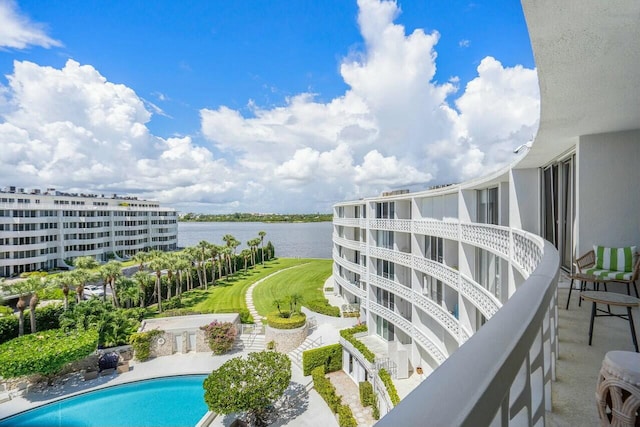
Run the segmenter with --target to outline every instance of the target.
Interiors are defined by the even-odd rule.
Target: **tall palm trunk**
[[[67,311],[68,309],[69,303],[68,299],[69,295],[69,288],[68,284],[64,284],[62,289],[64,296],[64,310]]]
[[[120,308],[120,304],[118,298],[115,283],[115,278],[111,278],[111,280],[109,282],[110,287],[112,291],[113,301],[114,307],[119,308]]]
[[[161,272],[159,271],[157,272],[156,287],[156,291],[158,307],[159,312],[162,313],[162,305],[161,284]]]
[[[23,336],[24,334],[24,309],[25,311],[27,305],[25,299],[24,301],[24,296],[20,296],[17,304],[17,308],[19,311],[19,336]]]
[[[38,303],[39,299],[36,293],[32,293],[29,303],[30,311],[30,319],[31,333],[35,333],[37,331],[36,326],[36,318],[35,309]]]

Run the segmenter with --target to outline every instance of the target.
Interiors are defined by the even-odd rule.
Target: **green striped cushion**
[[[594,246],[595,257],[596,259],[594,268],[600,270],[611,270],[621,272],[630,272],[633,270],[635,259],[636,247],[634,246],[619,248],[611,248],[600,246]]]
[[[609,270],[605,270],[594,268],[586,269],[585,273],[591,275],[605,279],[616,280],[630,280],[633,274],[632,272],[626,272]]]

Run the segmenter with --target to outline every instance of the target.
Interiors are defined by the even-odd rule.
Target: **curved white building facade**
[[[110,198],[87,195],[73,195],[52,190],[42,194],[37,190],[27,193],[13,186],[0,191],[0,277],[12,277],[24,272],[52,269],[67,266],[66,262],[80,256],[92,256],[101,261],[106,261],[110,256],[126,257],[147,249],[174,250],[177,246],[177,213],[174,209],[163,207],[157,202],[114,196]]]
[[[417,193],[397,192],[334,205],[333,229],[334,290],[351,303],[360,303],[361,318],[367,322],[369,336],[386,348],[374,363],[367,363],[358,351],[345,342],[344,367],[356,382],[372,378],[381,362],[392,367],[395,378],[405,378],[420,367],[427,378],[377,425],[425,425],[427,415],[430,425],[544,425],[545,411],[551,410],[551,388],[558,349],[556,287],[560,268],[570,272],[573,259],[596,244],[615,247],[640,245],[640,91],[640,3],[630,0],[617,2],[522,0],[540,81],[541,125],[530,150],[510,167],[481,179]],[[390,409],[385,393],[381,393],[383,413]]]

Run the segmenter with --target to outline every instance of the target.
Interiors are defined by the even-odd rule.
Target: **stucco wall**
[[[640,130],[583,136],[579,140],[577,155],[577,232],[577,255],[587,252],[595,244],[617,247],[640,244]]]
[[[282,353],[287,353],[299,347],[306,338],[308,334],[308,323],[305,323],[305,325],[299,328],[286,330],[273,328],[267,325],[265,332],[265,342],[268,343],[274,340],[275,344],[275,350]]]

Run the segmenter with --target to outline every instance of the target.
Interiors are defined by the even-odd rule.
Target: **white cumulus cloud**
[[[226,106],[200,110],[202,141],[190,136],[165,138],[152,134],[147,125],[162,110],[138,96],[132,88],[108,81],[96,68],[70,60],[60,69],[17,61],[5,87],[0,85],[0,183],[28,187],[56,187],[71,191],[118,192],[159,200],[185,211],[327,212],[338,201],[374,195],[386,190],[399,188],[422,189],[434,184],[458,181],[481,175],[514,159],[512,149],[529,140],[536,130],[540,111],[536,71],[517,66],[507,68],[491,56],[483,59],[477,69],[477,76],[461,89],[456,78],[444,83],[435,82],[439,34],[418,29],[408,34],[404,27],[394,22],[400,11],[395,1],[359,0],[358,22],[364,41],[363,49],[346,54],[338,69],[349,89],[332,100],[321,103],[315,93],[302,93],[291,96],[283,105],[266,108],[247,100],[250,117]]]
[[[31,45],[39,46],[47,48],[55,46],[62,46],[61,42],[53,39],[46,34],[45,26],[41,24],[31,22],[29,18],[21,14],[15,1],[9,0],[2,0],[0,3],[0,48],[8,48],[23,49]]]

